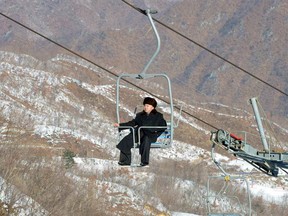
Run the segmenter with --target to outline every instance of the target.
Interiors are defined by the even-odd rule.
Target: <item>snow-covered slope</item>
[[[2,155],[6,154],[10,146],[18,144],[18,150],[13,150],[23,155],[16,157],[20,167],[28,165],[32,168],[14,176],[36,176],[46,170],[52,174],[63,161],[62,156],[65,150],[73,151],[76,155],[73,159],[74,163],[73,168],[61,171],[63,179],[73,186],[74,190],[72,194],[81,194],[76,188],[88,194],[87,203],[97,200],[100,209],[104,208],[107,215],[158,215],[162,214],[171,215],[202,215],[206,215],[206,198],[207,192],[206,183],[209,175],[215,175],[221,173],[211,161],[209,136],[211,128],[185,114],[180,119],[179,127],[175,131],[175,139],[172,147],[167,149],[151,149],[151,163],[149,168],[121,167],[117,165],[119,151],[115,147],[117,141],[117,129],[112,126],[115,119],[115,80],[96,67],[82,60],[66,55],[59,55],[46,62],[41,61],[26,55],[4,52],[0,52],[0,94],[1,146],[0,151]],[[225,156],[218,154],[217,158],[223,164],[226,169],[239,173],[245,173],[249,182],[251,193],[256,200],[260,195],[266,203],[274,202],[281,207],[287,195],[286,191],[288,187],[285,178],[272,178],[265,177],[242,161],[228,155],[224,152]],[[223,108],[220,112],[207,108],[203,105],[195,106],[184,104],[184,109],[192,113],[197,113],[209,117],[213,120],[222,121],[229,119],[230,124],[236,123],[251,127],[253,120],[252,115],[245,111],[219,104],[212,105]],[[130,119],[133,114],[134,104],[147,94],[126,86],[122,100],[128,103],[121,103],[121,109]],[[49,190],[45,190],[44,195],[40,197],[30,194],[32,198],[49,213],[56,210],[45,204],[44,200],[50,200]],[[13,178],[12,183],[29,196],[29,190],[25,189],[27,179],[20,183]],[[277,195],[271,196],[268,187],[278,191]],[[32,174],[29,173],[36,169],[36,163],[43,168]],[[1,173],[4,183],[6,176],[3,167]],[[136,149],[136,155],[134,163],[139,163],[139,157]],[[23,148],[31,149],[28,155],[24,154]],[[51,181],[48,185],[58,187],[62,187]],[[37,161],[31,160],[30,156],[35,156]],[[280,133],[287,134],[287,130],[283,129]],[[69,203],[71,198],[67,196],[65,200]],[[163,112],[167,114],[166,109],[159,109]],[[36,146],[42,149],[35,151]],[[36,179],[32,180],[37,185]],[[227,202],[233,203],[228,198]],[[47,152],[53,152],[49,156]]]

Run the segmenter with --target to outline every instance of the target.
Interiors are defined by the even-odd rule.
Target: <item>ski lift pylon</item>
[[[211,132],[210,140],[212,141],[212,153],[217,145],[228,151],[237,157],[241,158],[262,172],[268,175],[277,177],[280,169],[286,174],[288,174],[288,152],[278,152],[270,150],[270,144],[267,142],[257,104],[258,102],[257,98],[251,98],[250,101],[253,108],[254,113],[258,128],[261,140],[263,146],[263,150],[258,150],[248,143],[247,144],[246,131],[244,134],[245,139],[241,140],[236,136],[224,130],[220,129],[217,131]],[[223,173],[223,169],[218,163],[214,161],[215,163]],[[212,154],[212,158],[214,159]]]
[[[170,120],[166,119],[167,125],[166,130],[158,138],[157,142],[151,144],[151,148],[164,148],[171,147],[173,139],[174,129],[178,125],[174,124],[174,113],[173,109],[174,109],[172,93],[171,82],[169,78],[166,74],[162,73],[156,73],[146,74],[146,72],[149,67],[159,52],[161,43],[159,35],[152,18],[151,15],[157,13],[157,10],[146,9],[145,12],[149,20],[157,40],[157,48],[155,52],[145,66],[141,73],[137,74],[126,74],[124,73],[118,76],[116,87],[116,108],[117,122],[120,123],[120,81],[125,78],[140,79],[144,79],[155,78],[159,77],[165,79],[167,83],[167,93],[169,98],[170,116]],[[134,141],[134,148],[136,148],[141,144]],[[138,131],[139,135],[141,128],[148,128],[151,126],[142,126]],[[131,127],[126,129],[132,129]],[[155,128],[155,126],[152,127]],[[181,114],[181,109],[180,112]]]

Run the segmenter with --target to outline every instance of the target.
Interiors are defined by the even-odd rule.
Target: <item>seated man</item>
[[[119,123],[121,124],[115,123],[114,125],[115,127],[124,126],[131,126],[135,128],[135,139],[137,143],[138,137],[138,128],[142,126],[165,126],[162,128],[142,128],[140,132],[140,143],[139,152],[141,156],[141,161],[140,166],[145,166],[149,164],[149,160],[150,148],[152,142],[156,142],[157,138],[167,128],[163,128],[168,125],[163,117],[163,114],[159,113],[156,109],[157,103],[155,99],[150,97],[146,97],[143,102],[144,107],[142,112],[137,113],[134,119],[125,123]],[[133,133],[131,132],[126,136],[122,139],[116,147],[120,150],[120,158],[118,164],[122,166],[131,164],[131,147],[132,149],[134,144],[133,141]],[[122,130],[126,128],[118,128]]]

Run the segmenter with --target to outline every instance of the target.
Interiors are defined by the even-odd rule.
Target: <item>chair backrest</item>
[[[151,148],[167,148],[171,147],[172,143],[171,136],[171,129],[170,122],[167,122],[167,129],[158,137],[156,142],[152,143],[151,144]]]

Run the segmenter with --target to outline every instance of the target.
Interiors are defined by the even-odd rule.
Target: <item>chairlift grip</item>
[[[148,16],[148,13],[153,14],[159,13],[158,12],[158,11],[154,9],[148,9],[145,11]]]

